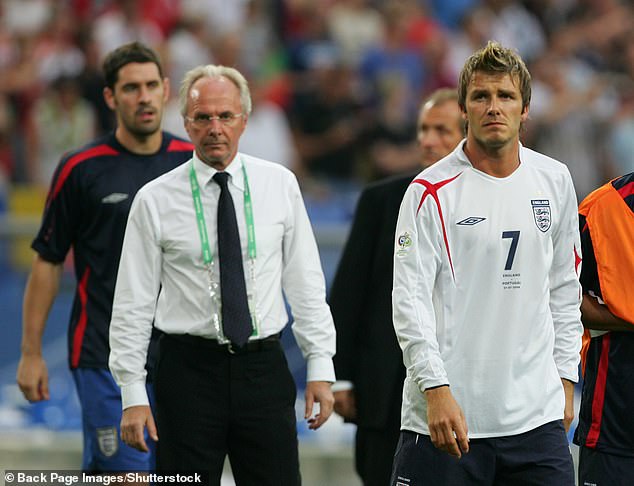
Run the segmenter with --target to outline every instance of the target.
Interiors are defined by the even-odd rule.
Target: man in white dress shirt
[[[294,405],[296,390],[278,337],[288,320],[283,294],[287,297],[294,316],[293,333],[307,361],[306,414],[311,430],[319,428],[330,416],[334,401],[330,386],[335,379],[332,358],[335,348],[335,332],[330,311],[325,301],[325,283],[312,230],[294,174],[282,166],[237,152],[238,143],[252,107],[247,83],[241,74],[230,67],[203,65],[188,72],[181,86],[180,99],[185,128],[196,148],[191,161],[142,187],[133,203],[127,227],[116,287],[110,335],[110,368],[121,389],[123,401],[122,438],[127,444],[144,450],[143,429],[158,441],[157,471],[209,471],[209,484],[219,484],[224,459],[228,455],[238,485],[300,485]],[[221,214],[219,200],[226,196],[233,201],[240,240],[241,259],[229,269],[221,266],[229,261],[217,243],[228,225]],[[152,325],[163,332],[155,378],[156,410],[150,410],[143,385],[145,356]],[[244,293],[246,319],[228,319],[229,298]],[[248,323],[247,344],[234,337],[233,326]],[[228,292],[223,277],[241,275]],[[315,401],[320,405],[319,413],[312,415]],[[216,233],[218,218],[224,221]]]
[[[580,261],[577,207],[571,176],[563,164],[522,146],[519,139],[520,128],[528,116],[530,97],[530,75],[518,54],[492,42],[468,58],[460,75],[459,102],[467,127],[467,137],[451,154],[419,174],[406,191],[400,210],[395,239],[393,302],[393,319],[407,372],[404,384],[401,431],[390,484],[479,485],[574,485],[574,471],[566,434],[573,417],[573,386],[577,379],[582,328],[580,320],[580,289],[577,273]]]

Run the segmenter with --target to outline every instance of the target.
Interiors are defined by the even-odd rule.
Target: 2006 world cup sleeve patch
[[[398,235],[396,242],[396,253],[395,251],[397,257],[403,257],[407,255],[411,249],[413,244],[411,233],[406,231]]]

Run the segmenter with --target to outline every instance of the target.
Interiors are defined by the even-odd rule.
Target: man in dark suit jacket
[[[401,354],[392,323],[392,309],[391,302],[394,235],[399,208],[406,189],[416,173],[369,185],[361,194],[352,226],[331,290],[330,304],[337,331],[337,351],[334,360],[338,381],[333,388],[335,399],[335,411],[346,420],[357,424],[355,459],[357,471],[365,486],[389,484],[393,457],[400,430],[400,411],[404,373]],[[421,164],[424,168],[436,162],[453,150],[463,137],[464,125],[458,103],[458,96],[456,90],[442,89],[433,93],[422,105],[418,121],[418,143],[421,150]]]

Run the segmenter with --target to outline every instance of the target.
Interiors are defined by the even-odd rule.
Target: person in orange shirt
[[[580,277],[584,292],[581,310],[585,331],[582,352],[582,368],[584,379],[578,426],[573,440],[580,448],[578,485],[590,484],[618,486],[631,483],[631,474],[634,469],[634,422],[628,414],[634,406],[634,172],[613,180],[594,191],[579,206],[583,263]]]

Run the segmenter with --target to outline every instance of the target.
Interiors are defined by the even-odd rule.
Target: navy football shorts
[[[521,434],[493,438],[471,439],[469,443],[469,451],[459,459],[435,447],[428,436],[405,430],[401,431],[401,435],[395,456],[390,486],[551,486],[574,486],[574,467],[566,434],[561,419]]]

